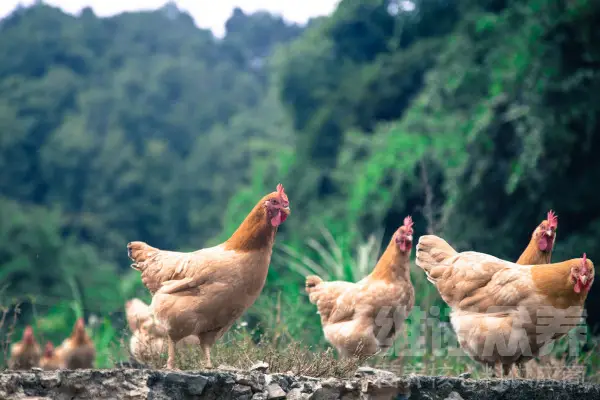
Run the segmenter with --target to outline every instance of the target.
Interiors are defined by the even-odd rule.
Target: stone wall
[[[45,371],[37,370],[17,372],[11,371],[0,373],[0,399],[99,399],[150,399],[154,400],[205,399],[266,400],[289,399],[309,399],[322,400],[337,399],[458,400],[497,400],[501,399],[528,400],[566,399],[589,400],[600,399],[600,385],[554,381],[506,380],[476,380],[457,378],[417,376],[397,376],[390,372],[368,369],[359,370],[355,379],[319,379],[281,374],[267,374],[262,372],[222,371],[174,372],[133,369],[57,371]]]

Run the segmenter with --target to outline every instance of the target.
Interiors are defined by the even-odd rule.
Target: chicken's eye
[[[278,204],[278,200],[274,199],[271,199],[271,202],[274,204]]]

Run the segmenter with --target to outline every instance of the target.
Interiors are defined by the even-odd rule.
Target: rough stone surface
[[[416,376],[399,376],[386,371],[361,368],[353,379],[320,379],[282,374],[266,374],[256,371],[217,371],[173,372],[135,369],[38,371],[0,372],[0,399],[22,400],[77,399],[177,400],[190,399],[272,400],[279,399],[304,400],[352,400],[356,399],[425,400],[499,400],[503,399],[518,400],[565,400],[569,399],[584,400],[600,400],[600,385],[576,382],[516,380],[476,380],[460,378]]]

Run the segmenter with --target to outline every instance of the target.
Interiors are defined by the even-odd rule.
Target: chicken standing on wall
[[[157,363],[160,359],[161,354],[167,350],[167,331],[153,315],[150,310],[150,306],[139,299],[135,298],[126,302],[125,307],[128,324],[132,334],[130,341],[130,353],[136,361],[153,365]],[[179,350],[184,346],[200,345],[197,337],[193,336],[188,336],[180,341],[177,346]]]
[[[217,246],[187,253],[159,250],[143,242],[132,242],[128,244],[128,255],[135,263],[131,266],[142,273],[142,281],[152,294],[151,311],[166,328],[169,337],[167,369],[175,368],[175,344],[189,335],[198,336],[208,367],[212,367],[209,349],[257,299],[265,283],[276,233],[280,224],[284,222],[290,213],[289,202],[283,187],[280,183],[276,191],[263,197],[228,240]]]
[[[553,249],[555,242],[558,219],[554,212],[551,209],[547,214],[547,218],[540,223],[533,233],[530,241],[528,245],[517,261],[516,264],[525,265],[550,264]]]
[[[76,322],[74,328],[70,337],[64,340],[60,346],[55,351],[57,356],[63,361],[65,368],[70,369],[84,369],[93,368],[95,360],[96,354],[94,343],[88,335],[85,329],[85,324],[83,318],[79,318]]]
[[[508,374],[513,364],[517,364],[524,374],[523,363],[538,355],[544,346],[565,335],[581,321],[584,303],[594,279],[594,264],[585,256],[559,263],[536,265],[519,265],[485,254],[471,251],[458,253],[443,239],[433,235],[421,236],[417,245],[416,264],[426,272],[428,280],[436,286],[442,298],[452,309],[450,319],[461,346],[474,360],[493,367],[502,365],[504,374]]]
[[[11,346],[11,352],[9,362],[8,361],[9,368],[17,370],[29,369],[33,367],[37,367],[41,356],[41,349],[39,343],[35,340],[33,330],[31,326],[27,326],[24,331],[22,340],[16,343]]]
[[[39,363],[40,368],[47,370],[54,370],[59,369],[64,367],[62,359],[58,355],[52,343],[48,341],[45,346],[44,353]]]
[[[412,247],[413,222],[410,217],[406,217],[402,226],[394,234],[387,248],[380,258],[371,274],[356,283],[340,281],[325,282],[317,276],[307,276],[306,287],[311,303],[315,304],[320,315],[325,337],[338,351],[343,356],[370,356],[381,350],[391,346],[405,319],[411,311],[414,304],[414,289],[410,279],[410,267],[409,260]]]

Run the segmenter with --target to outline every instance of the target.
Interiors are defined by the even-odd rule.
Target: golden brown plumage
[[[63,360],[64,367],[68,369],[86,369],[93,368],[95,360],[96,353],[94,344],[88,335],[85,329],[85,325],[83,319],[79,318],[76,322],[72,333],[70,337],[64,340],[62,344],[55,350],[57,356]]]
[[[392,238],[387,248],[380,258],[371,274],[357,283],[339,281],[327,282],[316,276],[307,276],[306,287],[311,302],[317,306],[326,339],[344,356],[368,356],[391,346],[404,321],[414,305],[414,289],[410,280],[410,267],[409,260],[412,244],[412,220],[407,217],[403,226],[399,228]]]
[[[64,364],[63,361],[56,352],[52,343],[48,341],[45,346],[44,353],[39,363],[40,368],[47,370],[54,370],[64,368]]]
[[[37,367],[41,356],[41,349],[39,343],[35,340],[33,330],[31,326],[27,326],[24,331],[22,340],[12,345],[10,358],[8,364],[10,369],[20,370],[29,369],[33,367]]]
[[[537,265],[518,265],[486,254],[469,251],[458,253],[443,239],[433,235],[421,236],[417,248],[416,264],[426,272],[429,281],[435,285],[444,301],[452,308],[451,321],[461,346],[474,360],[493,366],[501,363],[506,373],[514,363],[522,363],[540,354],[542,347],[567,334],[569,330],[580,322],[584,303],[594,278],[594,265],[586,256],[560,263]]]
[[[142,281],[153,295],[151,310],[160,322],[166,327],[169,339],[167,368],[174,368],[175,356],[175,344],[188,335],[198,336],[206,358],[207,366],[211,367],[210,348],[254,302],[260,294],[265,282],[278,226],[285,221],[289,213],[289,202],[281,183],[276,191],[263,197],[227,241],[217,246],[188,253],[160,250],[141,242],[128,243],[128,254],[135,263],[131,266],[142,273]]]
[[[556,238],[556,234],[558,219],[554,212],[550,210],[547,215],[547,218],[540,223],[533,232],[531,239],[528,245],[517,261],[516,263],[522,265],[528,265],[547,264],[551,263],[551,257]]]

